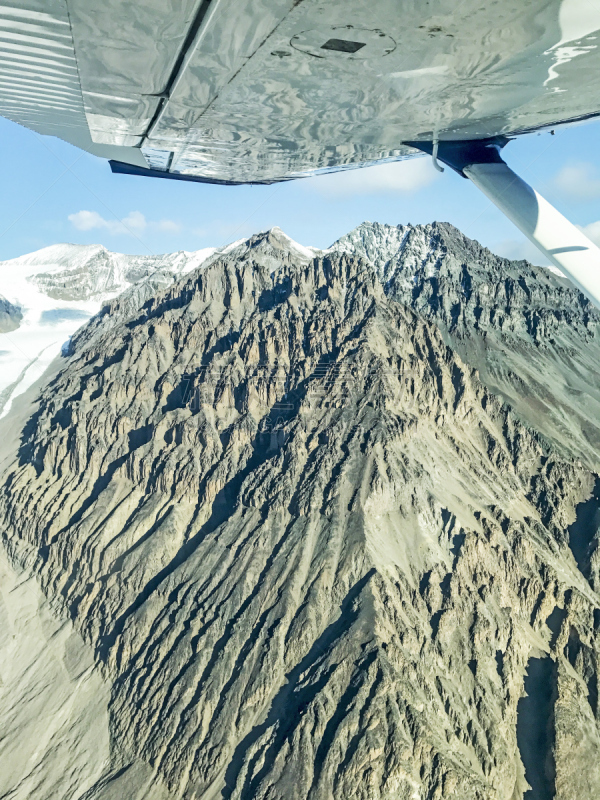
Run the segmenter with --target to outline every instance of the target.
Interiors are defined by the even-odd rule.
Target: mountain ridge
[[[0,263],[0,288],[14,304],[20,306],[22,315],[17,326],[13,320],[11,330],[18,332],[5,341],[0,351],[0,415],[5,414],[16,397],[34,383],[82,322],[100,310],[103,302],[128,290],[133,303],[140,303],[196,266],[212,253],[211,248],[190,253],[179,252],[162,256],[131,256],[114,253],[99,245],[58,244]]]
[[[387,295],[415,309],[418,314],[434,322],[441,330],[445,341],[476,369],[489,389],[511,404],[525,422],[535,427],[543,421],[545,434],[568,458],[581,457],[593,471],[599,471],[600,429],[597,422],[600,417],[600,316],[586,298],[566,280],[543,268],[498,257],[447,223],[434,223],[428,226],[384,226],[367,222],[340,240],[342,250],[361,255],[375,265]],[[386,243],[385,258],[378,257],[377,243],[383,238]],[[533,385],[533,403],[528,396]]]
[[[597,682],[599,583],[598,532],[588,531],[584,556],[575,559],[570,531],[578,508],[593,496],[596,473],[589,447],[582,460],[569,456],[579,442],[563,438],[549,411],[527,421],[493,392],[447,340],[453,336],[460,345],[479,290],[460,296],[462,326],[444,328],[444,308],[452,308],[465,264],[473,275],[481,255],[439,257],[428,240],[438,229],[422,227],[410,255],[426,261],[415,309],[395,297],[415,263],[389,265],[383,284],[368,259],[344,250],[301,254],[278,230],[260,234],[219,254],[141,304],[117,298],[75,335],[64,366],[41,391],[37,409],[24,428],[17,459],[6,469],[0,499],[2,543],[15,562],[34,571],[46,595],[68,616],[87,643],[110,690],[109,721],[114,757],[126,772],[139,756],[175,798],[283,799],[456,797],[513,800],[526,791],[531,765],[523,763],[516,731],[524,672],[535,657],[552,664],[552,739],[543,754],[552,768],[556,798],[593,797],[600,784]],[[501,316],[479,317],[500,356],[510,340],[548,360],[510,293]],[[596,318],[577,302],[572,340],[584,347],[596,342]],[[113,768],[84,796],[117,799]],[[451,304],[432,303],[436,275]],[[511,375],[499,368],[494,376],[510,388]]]

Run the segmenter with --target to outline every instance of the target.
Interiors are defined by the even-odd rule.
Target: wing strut
[[[547,257],[554,264],[585,294],[596,307],[600,308],[600,249],[537,192],[508,167],[500,155],[500,150],[509,141],[504,137],[496,137],[492,139],[448,142],[441,141],[434,146],[434,142],[406,142],[411,146],[433,155],[435,148],[437,158],[463,176],[471,180]]]

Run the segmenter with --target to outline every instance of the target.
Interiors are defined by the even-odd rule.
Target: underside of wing
[[[484,0],[430,0],[344,0],[103,0],[8,0],[0,10],[0,113],[39,132],[57,135],[88,151],[119,162],[117,169],[153,170],[155,174],[221,182],[265,182],[406,157],[418,152],[404,142],[484,139],[500,135],[507,136],[600,114],[600,54],[596,32],[600,27],[600,8],[581,0]]]

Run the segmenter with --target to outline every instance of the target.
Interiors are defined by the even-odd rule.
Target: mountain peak
[[[68,243],[61,243],[48,246],[27,254],[0,263],[2,269],[18,271],[21,275],[25,276],[44,271],[49,272],[62,270],[69,266],[74,270],[79,265],[88,261],[100,253],[108,253],[105,247],[99,244],[91,245],[84,245]]]
[[[262,248],[264,250],[269,250],[272,254],[292,252],[300,258],[310,260],[321,251],[316,248],[303,246],[283,232],[281,228],[275,226],[267,230],[253,235],[247,239],[241,239],[221,249],[225,253],[237,252],[241,253],[248,249]]]
[[[36,744],[36,783],[53,786],[47,796],[69,796],[64,787],[76,773],[78,794],[93,800],[143,795],[150,800],[223,797],[229,800],[361,800],[427,797],[490,800],[521,797],[533,772],[523,739],[534,734],[558,784],[579,787],[581,773],[593,788],[575,794],[592,800],[600,782],[588,767],[600,745],[597,717],[597,626],[600,549],[595,527],[600,507],[600,336],[600,317],[568,286],[526,264],[504,262],[445,226],[380,226],[368,223],[324,252],[304,252],[276,228],[214,252],[200,267],[147,294],[131,286],[84,327],[39,397],[0,482],[1,539],[13,562],[36,573],[55,613],[60,610],[82,639],[65,639],[62,673],[75,676],[68,700],[88,684],[72,654],[84,650],[98,665],[105,689],[76,719],[40,714],[26,731]],[[39,676],[23,655],[3,699],[40,696],[27,682]],[[17,753],[23,730],[10,705],[4,713],[2,745]],[[92,727],[111,745],[97,752],[72,732]],[[523,701],[546,696],[543,713],[523,714]],[[34,667],[45,668],[48,650],[32,648]]]
[[[528,310],[514,295],[492,308],[471,303],[483,290],[467,242],[458,254],[440,245],[439,228],[420,226],[384,230],[369,226],[343,244],[308,259],[280,231],[270,230],[224,250],[138,306],[117,301],[81,331],[63,368],[43,390],[0,490],[2,538],[15,561],[34,566],[49,597],[60,606],[92,650],[108,685],[111,756],[81,788],[89,799],[125,796],[121,778],[153,799],[224,796],[233,800],[429,797],[509,798],[523,782],[516,722],[532,642],[559,665],[549,678],[556,701],[556,774],[565,775],[572,763],[570,699],[593,667],[591,635],[600,568],[592,559],[581,573],[569,548],[568,525],[595,483],[592,472],[563,454],[585,440],[540,422],[539,402],[548,400],[548,387],[536,390],[536,417],[529,424],[485,385],[475,370],[477,345],[464,358],[448,344],[481,334],[510,392],[505,349],[508,332],[543,376],[553,363],[522,325]],[[577,697],[589,736],[600,745],[585,687]],[[367,254],[379,234],[386,281]],[[543,288],[529,299],[545,326]],[[573,312],[573,337],[583,332],[582,307]],[[137,759],[152,771],[152,780],[138,777]],[[554,609],[561,621],[553,638],[548,627]]]

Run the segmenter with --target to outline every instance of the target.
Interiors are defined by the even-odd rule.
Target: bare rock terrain
[[[598,482],[600,317],[576,291],[550,272],[497,258],[447,225],[394,228],[366,224],[323,253],[297,248],[277,228],[220,253],[151,298],[115,298],[74,337],[64,365],[43,386],[0,486],[0,535],[12,570],[35,576],[53,612],[88,655],[105,697],[109,752],[84,788],[63,784],[63,798],[116,800],[129,795],[155,800],[276,800],[444,800],[457,797],[475,800],[591,800],[600,794],[599,632],[600,628],[600,486]],[[71,743],[60,758],[41,768],[47,788],[57,767],[81,763],[81,744]],[[18,776],[0,786],[0,797],[20,799]]]
[[[582,460],[596,472],[600,471],[600,344],[598,312],[570,282],[546,268],[536,267],[524,261],[513,262],[495,255],[448,224],[438,223],[422,226],[392,226],[364,223],[333,246],[335,251],[348,252],[369,262],[377,271],[387,296],[413,308],[419,315],[436,323],[446,341],[469,365],[477,369],[481,379],[490,390],[507,401],[524,422],[544,433],[556,450],[571,458]]]

